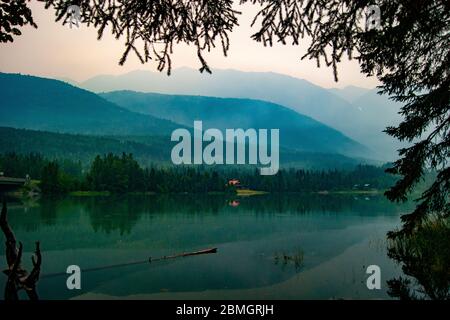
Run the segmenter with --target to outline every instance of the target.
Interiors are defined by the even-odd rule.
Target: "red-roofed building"
[[[228,185],[230,186],[234,186],[236,187],[240,186],[240,181],[237,179],[232,179],[228,181]]]

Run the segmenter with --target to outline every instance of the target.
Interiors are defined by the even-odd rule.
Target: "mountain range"
[[[271,129],[275,128],[280,130],[280,146],[298,151],[313,152],[334,153],[361,157],[368,154],[368,150],[363,146],[345,136],[341,133],[311,118],[298,113],[288,108],[272,103],[259,100],[228,98],[220,98],[200,96],[168,95],[127,91],[116,91],[99,95],[118,105],[131,111],[172,121],[187,126],[192,125],[195,120],[202,120],[204,129],[215,128],[223,131],[228,128],[259,129]]]
[[[193,126],[193,120],[204,120],[206,126],[221,128],[268,128],[281,128],[280,144],[285,148],[295,151],[340,154],[350,156],[358,156],[367,155],[367,150],[361,145],[335,130],[309,117],[300,114],[282,106],[267,102],[248,99],[227,99],[204,97],[146,94],[141,94],[134,92],[121,92],[99,95],[58,80],[15,74],[0,74],[0,93],[2,100],[0,107],[0,126],[66,133],[125,136],[166,136],[166,140],[174,129]]]
[[[335,95],[338,96],[343,99],[350,103],[354,102],[359,98],[366,94],[370,89],[363,88],[355,86],[350,85],[343,88],[332,88],[327,90],[329,91]]]
[[[308,116],[341,132],[345,135],[369,147],[372,151],[371,156],[383,160],[392,160],[396,158],[396,150],[403,145],[399,144],[396,140],[383,132],[386,126],[398,124],[400,117],[398,113],[400,105],[391,101],[387,97],[378,95],[376,89],[368,89],[356,87],[347,87],[343,89],[327,89],[313,84],[305,80],[285,75],[269,72],[246,72],[234,70],[224,70],[214,69],[212,74],[201,74],[196,70],[188,68],[180,68],[174,70],[171,76],[161,73],[139,70],[120,75],[100,75],[79,83],[81,87],[97,92],[124,90],[170,94],[195,95],[231,98],[246,98],[267,101],[287,107],[303,115]]]

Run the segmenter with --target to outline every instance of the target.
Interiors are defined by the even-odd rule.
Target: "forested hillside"
[[[0,126],[41,130],[65,133],[74,133],[112,135],[136,134],[141,135],[169,135],[175,129],[181,126],[169,121],[160,119],[147,115],[137,114],[122,108],[106,100],[91,92],[73,86],[61,81],[25,75],[0,73],[0,95],[1,99],[0,110]]]

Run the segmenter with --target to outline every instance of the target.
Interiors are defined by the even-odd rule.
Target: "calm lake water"
[[[31,204],[9,203],[9,221],[17,237],[24,245],[24,265],[30,269],[34,241],[40,240],[43,253],[42,275],[38,285],[40,299],[102,298],[163,299],[355,299],[388,299],[386,281],[401,274],[401,269],[386,256],[386,232],[400,225],[400,215],[410,209],[411,205],[394,205],[380,196],[296,195],[273,195],[234,199],[223,196],[143,196],[80,198],[69,198],[61,200],[43,200]],[[218,253],[93,271],[82,271],[82,289],[70,291],[66,286],[66,268],[70,265],[79,265],[81,270],[136,261],[184,252],[195,251],[216,246]],[[373,264],[381,267],[382,290],[368,290],[366,286],[366,267]],[[0,275],[0,287],[4,287],[6,276]],[[0,263],[4,269],[5,256],[0,254]],[[285,262],[282,255],[293,257]]]

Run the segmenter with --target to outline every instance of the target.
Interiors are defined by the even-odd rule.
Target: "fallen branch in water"
[[[149,263],[162,260],[172,259],[176,258],[183,257],[198,255],[208,254],[213,253],[217,253],[217,248],[209,248],[211,249],[206,249],[198,251],[186,253],[183,253],[170,256],[164,256],[159,258],[153,259],[150,257],[148,261]]]
[[[119,264],[110,265],[91,268],[81,270],[84,272],[90,272],[122,267],[128,266],[135,265],[150,263],[166,260],[191,256],[201,255],[208,254],[217,253],[217,248],[208,248],[210,249],[198,250],[200,251],[182,253],[168,256],[164,256],[156,258],[149,257],[149,259]],[[68,274],[64,272],[59,273],[47,274],[41,276],[41,278],[48,278],[66,275]]]

